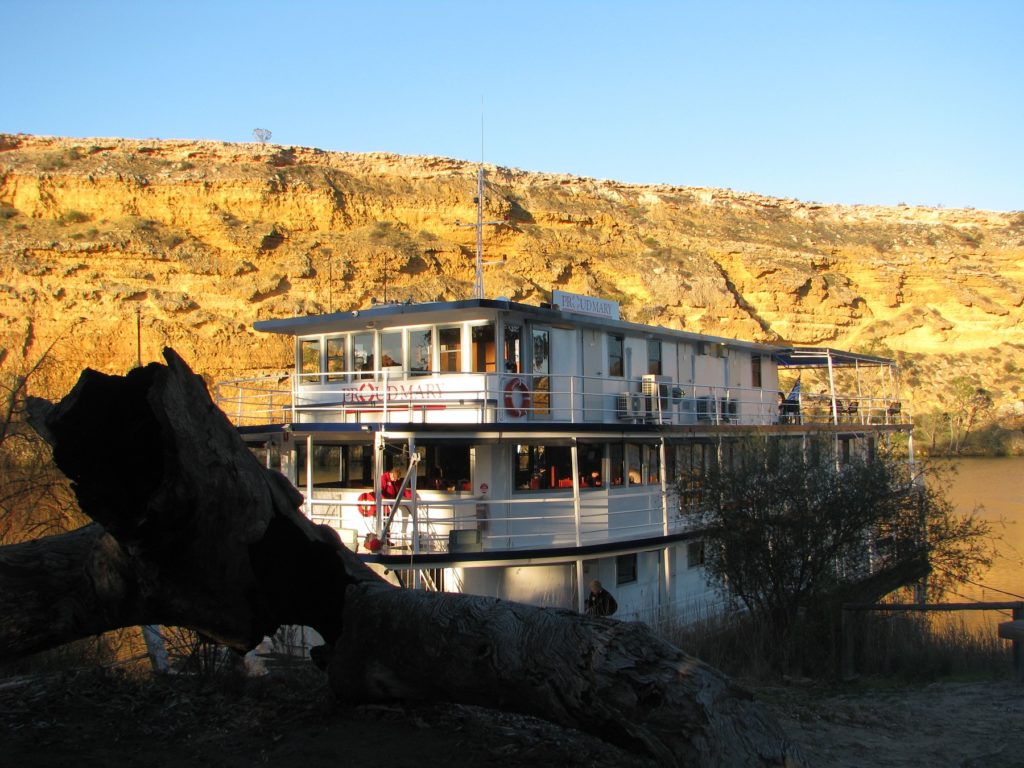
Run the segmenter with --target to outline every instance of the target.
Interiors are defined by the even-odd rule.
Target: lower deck
[[[661,613],[698,615],[721,600],[704,582],[702,531],[696,530],[687,512],[700,503],[702,473],[710,462],[720,461],[730,441],[758,438],[799,441],[812,434],[805,426],[780,424],[768,428],[664,429],[643,425],[613,431],[603,427],[541,430],[473,427],[411,430],[404,424],[381,426],[301,423],[241,431],[266,466],[280,469],[303,493],[305,515],[338,531],[343,543],[402,586],[479,594],[543,605],[581,609],[591,579],[618,590],[621,617],[651,620]],[[819,428],[834,437],[838,462],[905,435],[898,426],[833,425]]]

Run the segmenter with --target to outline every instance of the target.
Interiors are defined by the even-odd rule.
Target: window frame
[[[662,375],[663,367],[663,347],[662,340],[652,338],[646,340],[647,354],[647,373],[650,375]],[[652,354],[656,349],[656,355]]]
[[[607,352],[608,376],[616,378],[625,378],[625,337],[621,334],[610,334],[607,334]],[[617,346],[617,354],[614,350]]]

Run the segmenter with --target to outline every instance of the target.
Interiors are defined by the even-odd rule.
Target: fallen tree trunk
[[[767,711],[715,670],[655,637],[647,627],[477,597],[395,589],[376,577],[329,529],[312,524],[297,510],[303,499],[281,476],[260,466],[184,362],[168,349],[167,366],[151,365],[117,378],[86,370],[72,392],[57,406],[34,400],[32,421],[53,446],[57,465],[71,478],[82,510],[100,524],[74,533],[0,549],[0,608],[6,611],[0,630],[0,658],[11,658],[118,626],[149,623],[189,626],[239,650],[248,649],[281,624],[307,624],[322,634],[332,690],[351,700],[411,697],[490,705],[540,715],[652,755],[665,765],[794,765],[796,752]]]

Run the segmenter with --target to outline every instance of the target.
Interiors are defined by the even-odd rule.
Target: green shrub
[[[66,224],[84,223],[91,220],[91,216],[83,212],[75,210],[65,210],[60,216],[58,220],[61,224],[68,225]]]

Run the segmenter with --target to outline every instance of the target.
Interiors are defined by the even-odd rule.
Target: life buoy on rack
[[[365,492],[359,495],[358,500],[359,501],[358,510],[361,515],[365,517],[373,517],[376,513],[376,500],[374,494],[371,492]]]
[[[504,404],[506,412],[510,417],[517,418],[525,416],[530,409],[531,405],[530,391],[526,383],[520,377],[514,377],[507,380],[504,387]]]

